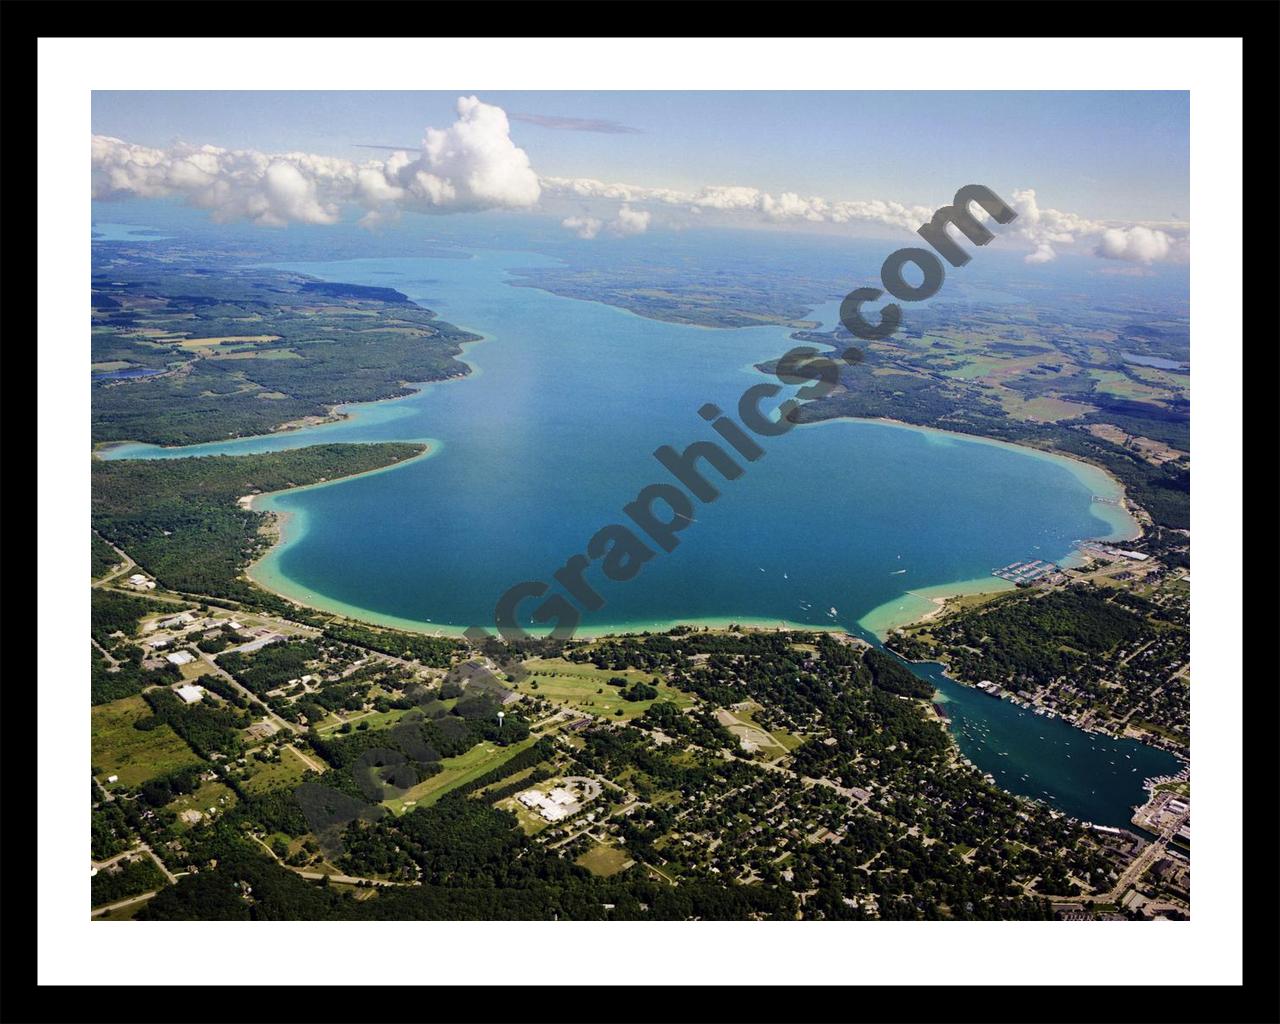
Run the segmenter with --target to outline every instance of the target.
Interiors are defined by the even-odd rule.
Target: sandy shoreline
[[[275,568],[282,551],[305,535],[305,523],[299,524],[295,514],[270,507],[271,500],[277,496],[305,491],[395,469],[435,453],[441,447],[438,442],[428,446],[421,455],[363,473],[296,488],[240,497],[236,502],[243,508],[269,514],[272,541],[268,549],[245,570],[245,575],[264,590],[312,610],[386,627],[439,636],[461,636],[467,627],[408,619],[352,606],[305,589]],[[911,590],[865,613],[856,624],[882,640],[893,630],[934,618],[942,612],[949,597],[1006,592],[1014,585],[991,575],[971,580],[954,581]],[[906,423],[886,418],[845,418],[845,422],[873,423],[909,430],[938,434],[964,441],[997,445],[1044,458],[1067,460],[1071,465],[1098,475],[1091,482],[1083,472],[1074,474],[1096,496],[1095,480],[1104,479],[1114,492],[1100,497],[1118,497],[1121,504],[1105,506],[1117,509],[1136,532],[1121,539],[1132,540],[1142,535],[1141,525],[1129,508],[1122,482],[1100,466],[1059,453],[999,440]],[[649,622],[594,625],[574,635],[581,639],[630,632],[661,632],[679,625],[722,629],[733,623],[751,627],[848,632],[836,624],[808,624],[749,616],[720,616],[712,618],[675,619]],[[1068,563],[1076,553],[1070,551],[1058,561]],[[839,420],[824,420],[802,426],[810,427]],[[1107,521],[1115,534],[1117,523]]]
[[[969,580],[957,581],[914,589],[873,609],[859,619],[859,625],[883,641],[893,630],[933,619],[942,613],[949,599],[955,597],[1003,593],[1016,589],[1014,584],[992,575]]]

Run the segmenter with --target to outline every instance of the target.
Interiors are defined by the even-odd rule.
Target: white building
[[[555,822],[577,811],[579,807],[576,797],[569,791],[560,786],[545,794],[537,790],[529,790],[519,794],[517,798],[523,805],[538,812],[547,822]]]
[[[193,704],[202,700],[206,692],[202,687],[192,684],[189,684],[178,687],[175,692],[187,704]]]
[[[195,657],[189,652],[184,650],[180,650],[166,655],[166,660],[175,665],[181,666],[195,661]]]

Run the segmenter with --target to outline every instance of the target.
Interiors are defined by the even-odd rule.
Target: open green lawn
[[[537,742],[539,736],[531,735],[525,740],[506,747],[483,741],[461,755],[444,759],[440,762],[443,770],[411,788],[401,797],[388,799],[382,803],[396,813],[402,813],[411,806],[430,806],[450,791],[498,767]]]
[[[367,713],[359,712],[351,713],[349,717],[345,719],[336,714],[332,713],[316,728],[321,735],[331,735],[338,730],[345,721],[350,721],[353,729],[362,724],[366,724],[369,729],[383,728],[392,725],[407,713],[404,709],[392,709],[386,712],[373,712]]]
[[[207,816],[210,808],[214,808],[217,814],[223,813],[237,802],[236,794],[228,787],[221,782],[206,782],[192,793],[184,795],[166,805],[166,809],[180,815],[184,811],[194,809]]]
[[[577,859],[576,863],[597,875],[606,877],[617,873],[622,870],[633,860],[628,854],[616,847],[601,844],[597,844]]]
[[[150,708],[141,696],[134,696],[92,708],[92,727],[91,746],[93,773],[109,789],[137,786],[150,779],[189,765],[201,764],[201,760],[166,723],[147,731],[135,729],[132,723],[151,715]],[[118,783],[109,784],[105,781],[112,775],[119,775]]]
[[[522,664],[532,676],[520,682],[516,688],[523,693],[532,693],[546,700],[617,721],[628,721],[641,715],[653,704],[654,700],[634,702],[625,700],[621,695],[622,687],[610,685],[608,679],[615,677],[625,678],[629,685],[637,681],[651,684],[654,677],[639,670],[631,669],[620,671],[601,669],[560,659],[532,658]],[[693,704],[695,698],[661,681],[657,687],[660,695],[656,699],[669,701],[682,708]],[[532,684],[535,680],[538,684],[535,691]],[[624,712],[620,717],[616,712],[620,709]]]
[[[249,779],[243,783],[245,791],[252,795],[286,787],[291,788],[301,783],[306,772],[310,770],[300,756],[291,748],[284,748],[279,763],[264,763],[249,759],[249,767],[252,773]]]

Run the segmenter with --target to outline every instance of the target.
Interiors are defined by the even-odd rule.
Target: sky
[[[739,221],[859,234],[906,226],[949,200],[957,187],[973,182],[988,185],[1020,212],[1029,262],[1048,262],[1065,247],[1087,248],[1104,256],[1145,262],[1184,259],[1189,231],[1189,99],[1186,92],[458,92],[95,92],[93,134],[131,146],[95,144],[95,198],[174,195],[219,217],[279,226],[292,221],[325,222],[334,204],[366,217],[369,227],[389,216],[502,208],[543,211],[566,222],[565,229],[585,238],[626,236],[661,226],[686,227]],[[203,147],[252,152],[260,157],[252,167],[224,156],[193,171],[186,156]],[[343,161],[343,169],[313,159],[282,167],[265,157],[294,153]],[[361,165],[377,163],[383,177],[359,182]],[[265,179],[259,195],[246,195],[246,173]],[[214,191],[202,175],[221,177],[230,190]],[[433,152],[422,149],[429,128],[439,133]],[[396,147],[410,158],[387,167]],[[458,104],[473,97],[476,101],[465,115]]]

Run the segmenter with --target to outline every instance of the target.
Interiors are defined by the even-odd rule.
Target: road
[[[220,667],[213,656],[195,647],[199,653],[201,661],[211,667],[216,674],[226,681],[241,694],[250,700],[252,706],[257,706],[266,712],[266,716],[278,726],[296,735],[301,735],[305,733],[305,729],[301,726],[287,721],[261,703],[258,697],[242,685],[228,672]]]
[[[102,861],[91,861],[92,866],[100,870],[107,868],[121,860],[145,853],[152,859],[171,884],[176,884],[178,878],[169,870],[161,859],[147,843],[141,841],[138,846],[122,852]]]
[[[1105,893],[1089,896],[1074,896],[1067,898],[1074,903],[1118,903],[1130,886],[1134,885],[1154,862],[1165,853],[1168,842],[1189,817],[1189,812],[1163,829],[1158,838],[1147,845],[1125,870],[1111,890]],[[1028,891],[1033,895],[1042,895],[1032,890]],[[1051,896],[1045,898],[1060,899],[1064,898]]]
[[[121,663],[109,652],[100,645],[97,640],[91,637],[91,644],[109,663],[113,669],[118,669]]]
[[[92,866],[99,870],[105,869],[123,859],[130,858],[144,851],[139,847],[135,847],[124,851],[104,860],[96,861],[91,861]]]
[[[169,870],[162,860],[147,843],[142,842],[138,848],[148,853],[171,884],[176,884],[179,878]]]
[[[331,882],[356,885],[362,883],[369,885],[380,887],[411,886],[421,884],[417,882],[401,882],[351,876],[339,874],[331,874],[327,875],[321,872],[317,872],[293,869],[301,877],[312,880],[320,880],[327,877]]]
[[[286,747],[295,754],[311,769],[319,774],[323,774],[325,770],[324,766],[318,764],[304,754],[291,744]]]
[[[115,903],[91,910],[91,917],[97,917],[106,913],[132,905],[150,899],[156,895],[158,891],[152,891]]]
[[[98,580],[92,581],[91,586],[95,588],[103,586],[118,578],[124,574],[135,568],[136,564],[129,556],[99,535],[95,533],[98,538],[108,545],[124,561],[124,565]]]

